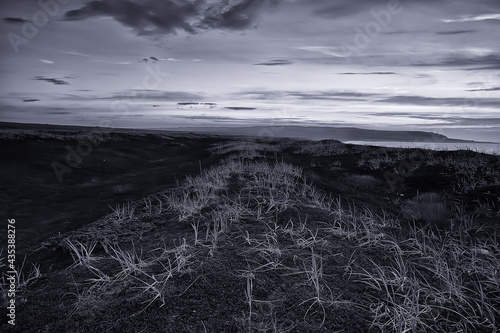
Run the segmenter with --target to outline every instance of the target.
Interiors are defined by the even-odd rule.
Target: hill
[[[355,332],[453,331],[487,332],[497,330],[500,317],[500,250],[498,246],[500,207],[500,159],[496,156],[467,151],[445,152],[347,145],[331,140],[315,142],[286,139],[267,140],[182,133],[109,133],[58,183],[49,161],[56,159],[63,163],[67,145],[77,148],[86,139],[82,132],[45,132],[36,138],[36,131],[29,137],[11,137],[0,141],[2,151],[11,147],[2,166],[2,179],[10,179],[3,200],[9,208],[23,197],[22,206],[8,211],[8,219],[15,219],[17,245],[25,244],[26,263],[18,254],[14,279],[16,297],[15,328],[6,322],[11,318],[3,316],[1,331],[32,332],[137,332]],[[66,212],[71,223],[102,206],[108,210],[86,221],[68,224],[64,221],[43,224],[44,237],[29,243],[27,235],[38,229],[45,216]],[[8,305],[9,274],[3,266],[2,307]],[[119,184],[129,189],[116,192]],[[0,256],[5,263],[5,249]]]

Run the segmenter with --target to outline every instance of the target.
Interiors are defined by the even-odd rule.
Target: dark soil
[[[0,322],[2,332],[340,332],[379,332],[372,324],[370,305],[384,294],[379,294],[353,276],[363,268],[370,271],[374,265],[391,265],[393,253],[332,232],[326,226],[336,218],[331,212],[313,205],[302,198],[295,197],[287,208],[259,219],[255,214],[255,199],[242,190],[246,175],[233,174],[226,189],[218,192],[218,200],[208,205],[197,215],[180,222],[177,212],[166,209],[169,190],[176,189],[186,176],[197,176],[238,151],[218,154],[211,148],[243,140],[239,138],[188,134],[112,133],[59,182],[50,163],[54,161],[64,162],[67,146],[78,146],[74,130],[64,133],[48,130],[42,135],[32,134],[0,140],[3,161],[0,168],[2,211],[1,241],[6,243],[7,219],[16,219],[17,267],[26,254],[25,274],[29,273],[31,263],[40,265],[41,276],[31,281],[16,293],[16,326],[8,325],[6,316],[2,315]],[[489,239],[500,230],[500,204],[499,157],[471,152],[438,152],[422,151],[420,160],[412,159],[410,150],[342,145],[336,142],[327,142],[342,148],[328,156],[299,150],[308,142],[282,139],[262,143],[276,148],[276,152],[262,150],[259,157],[247,158],[247,162],[283,162],[302,167],[305,180],[333,199],[340,198],[342,208],[367,209],[376,216],[401,221],[398,225],[387,225],[383,231],[404,239],[407,226],[415,224],[444,233],[454,229],[450,217],[459,204],[484,227],[470,238],[475,242]],[[98,241],[92,256],[97,257],[96,265],[105,274],[115,278],[122,268],[110,255],[110,246],[131,252],[140,252],[143,259],[152,263],[145,270],[150,276],[137,272],[100,285],[91,280],[97,277],[89,268],[75,265],[65,238],[87,244],[94,240]],[[205,223],[222,204],[240,200],[252,211],[229,225],[220,238],[214,251],[205,240]],[[140,283],[160,275],[173,260],[175,254],[164,252],[187,244],[187,262],[185,267],[175,272],[161,292],[164,302],[159,298],[150,302],[152,294]],[[319,242],[313,246],[299,246],[285,230],[291,222],[295,228],[303,222],[311,232],[306,238],[314,236]],[[273,265],[257,249],[274,227],[279,253]],[[482,180],[477,184],[463,181],[463,169],[456,164],[445,163],[448,158],[465,163],[472,160],[482,161],[474,176]],[[134,219],[119,224],[113,219],[110,207],[130,202],[136,209]],[[322,274],[320,300],[306,272],[312,269],[312,256],[321,258]],[[426,210],[438,208],[445,211],[442,218],[432,220],[425,213],[412,219],[410,204],[414,198]],[[165,208],[154,214],[147,208],[145,198],[162,201]],[[252,305],[245,296],[249,280],[247,271],[252,269]],[[196,246],[192,223],[200,223],[200,241]],[[398,172],[402,164],[412,172]],[[428,197],[440,200],[421,204]],[[6,295],[2,295],[2,309],[6,304]],[[257,139],[247,138],[245,142],[256,143]],[[362,162],[381,159],[381,163]]]

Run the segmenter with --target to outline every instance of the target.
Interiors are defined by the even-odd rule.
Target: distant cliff
[[[243,135],[267,137],[271,136],[276,137],[284,137],[310,139],[316,140],[321,139],[327,139],[343,141],[375,141],[408,142],[431,142],[450,143],[475,142],[467,140],[451,139],[444,135],[430,132],[418,131],[398,131],[376,130],[370,130],[351,127],[319,127],[297,126],[257,126],[255,127],[232,127],[188,128],[179,128],[178,131],[186,131],[225,135]]]

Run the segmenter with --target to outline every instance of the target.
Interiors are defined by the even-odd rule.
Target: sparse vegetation
[[[267,332],[492,332],[498,331],[500,316],[500,252],[498,245],[499,225],[489,222],[498,216],[498,203],[492,193],[495,189],[495,157],[478,158],[479,168],[447,157],[448,152],[436,152],[425,162],[414,166],[412,177],[426,177],[432,168],[453,168],[468,179],[455,192],[451,186],[421,190],[417,186],[395,194],[383,189],[383,168],[391,169],[408,156],[401,150],[382,149],[373,151],[330,142],[300,144],[262,143],[239,140],[212,146],[210,153],[219,155],[220,163],[187,176],[176,186],[134,202],[118,205],[103,219],[64,238],[61,243],[73,261],[67,265],[72,278],[58,277],[64,291],[61,308],[68,314],[67,319],[44,323],[48,330],[57,331],[66,328],[91,331],[133,331],[130,323],[141,323],[144,330]],[[467,200],[462,194],[480,190],[489,185],[484,200]],[[39,269],[19,282],[25,286],[41,275]],[[330,156],[346,154],[343,162],[331,168]],[[480,170],[488,170],[482,180],[473,185],[470,180],[479,177]],[[457,180],[454,174],[443,180],[452,185]],[[310,155],[318,159],[318,167],[310,165]],[[120,315],[120,320],[111,321],[108,313]]]
[[[113,212],[112,218],[113,217],[115,223],[119,224],[122,223],[133,220],[134,217],[135,207],[131,207],[129,203],[125,204],[124,202],[121,207],[118,203],[115,208],[114,208],[110,206]]]

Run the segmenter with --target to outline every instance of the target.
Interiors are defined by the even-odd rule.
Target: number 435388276
[[[12,267],[15,261],[15,219],[8,219],[8,252],[8,261],[11,267]]]

